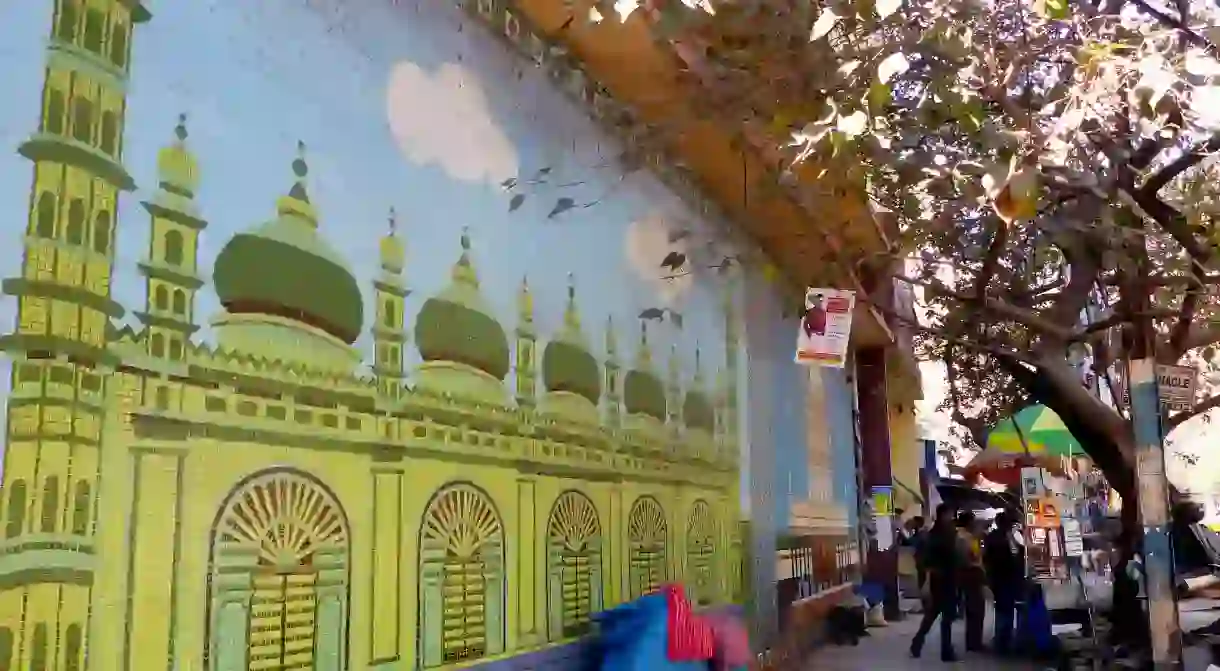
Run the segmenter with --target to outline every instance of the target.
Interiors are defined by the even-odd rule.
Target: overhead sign
[[[1163,408],[1172,412],[1184,411],[1193,408],[1198,374],[1195,368],[1188,366],[1156,365],[1158,384],[1158,397]],[[1120,396],[1124,406],[1129,406],[1130,402],[1129,388],[1125,366],[1122,366],[1119,378],[1115,384],[1121,388]]]
[[[805,311],[802,317],[798,335],[795,362],[806,365],[842,368],[846,362],[856,295],[851,291],[823,288],[808,288],[805,297]]]

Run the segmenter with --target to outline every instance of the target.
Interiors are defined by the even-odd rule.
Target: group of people
[[[962,610],[966,623],[966,651],[984,651],[983,626],[985,611],[985,588],[990,587],[994,603],[995,617],[994,647],[997,654],[1011,653],[1017,606],[1022,597],[1025,583],[1025,557],[1019,517],[1007,511],[998,514],[990,531],[969,511],[958,512],[949,504],[941,504],[936,510],[936,517],[930,529],[925,529],[925,520],[918,516],[908,522],[905,542],[914,547],[919,587],[924,599],[923,617],[918,631],[910,646],[912,657],[920,657],[928,633],[939,618],[942,660],[949,662],[958,659],[952,641],[952,624]]]

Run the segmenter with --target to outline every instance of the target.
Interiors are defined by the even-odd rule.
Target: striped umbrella
[[[982,477],[990,481],[1006,485],[1019,485],[1021,467],[1041,467],[1057,475],[1067,475],[1070,459],[1086,453],[1056,413],[1043,405],[1033,405],[1022,410],[1012,417],[1003,420],[989,433],[985,449],[976,455],[966,467],[965,474],[968,479]]]

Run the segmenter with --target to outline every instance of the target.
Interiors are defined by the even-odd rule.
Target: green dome
[[[666,400],[664,388],[659,379],[650,372],[639,370],[631,370],[624,378],[624,402],[627,412],[633,414],[644,414],[663,420],[666,416]]]
[[[549,391],[565,391],[580,395],[596,405],[599,401],[601,390],[601,368],[596,358],[583,348],[573,343],[557,340],[547,344],[544,350],[542,362],[542,373],[545,386]]]
[[[426,300],[416,318],[415,335],[417,347],[424,361],[452,361],[472,366],[502,380],[506,377],[510,364],[508,339],[502,327],[492,314],[479,291],[478,281],[469,258],[469,236],[464,232],[462,236],[463,253],[453,270],[453,281],[442,293]]]
[[[715,414],[711,403],[705,394],[699,391],[691,391],[686,394],[683,409],[683,416],[684,422],[688,427],[704,429],[710,432],[715,430]]]
[[[213,271],[216,292],[226,311],[235,314],[264,314],[290,318],[322,330],[349,344],[355,343],[363,324],[363,302],[358,283],[341,257],[316,234],[317,219],[302,182],[308,170],[303,157],[292,164],[298,180],[289,195],[278,199],[278,218],[252,230],[234,235],[219,253]]]

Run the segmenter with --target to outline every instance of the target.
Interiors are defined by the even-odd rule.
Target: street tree
[[[1183,0],[1169,6],[1154,0],[825,0],[809,2],[789,0],[609,0],[589,11],[592,20],[648,20],[660,41],[671,46],[704,94],[703,107],[708,117],[742,125],[744,137],[784,161],[776,187],[796,192],[812,183],[864,201],[901,233],[883,253],[856,253],[829,231],[820,231],[844,276],[860,290],[860,278],[879,271],[920,288],[929,318],[912,324],[924,354],[946,362],[949,385],[947,410],[978,441],[986,427],[1024,402],[1042,402],[1060,415],[1135,513],[1135,442],[1129,414],[1118,399],[1117,410],[1086,389],[1074,361],[1085,360],[1104,379],[1118,362],[1142,358],[1196,366],[1203,374],[1196,406],[1168,417],[1169,428],[1220,405],[1211,385],[1220,333],[1217,176],[1213,156],[1220,148],[1220,13],[1210,5]]]

